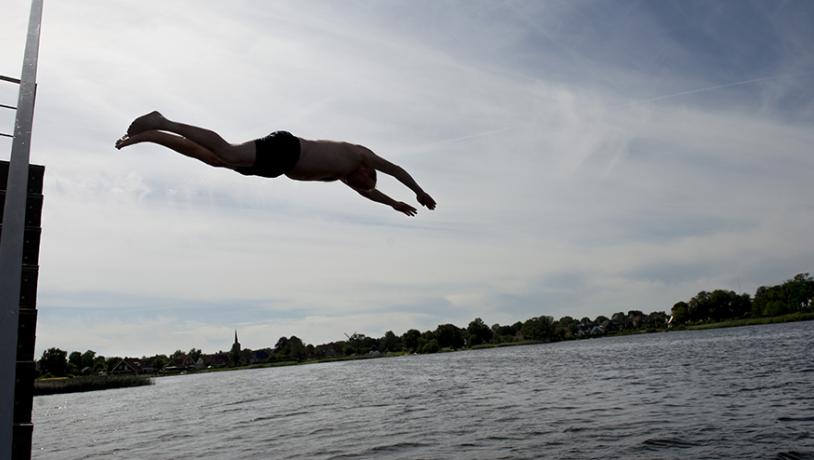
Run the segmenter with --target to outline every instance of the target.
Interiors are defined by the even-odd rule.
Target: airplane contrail
[[[734,82],[711,86],[682,91],[665,95],[655,97],[635,102],[632,104],[641,104],[655,102],[666,99],[678,97],[727,88],[752,84],[784,78],[805,76],[814,74],[814,72],[808,72],[800,74],[792,74],[769,76]]]

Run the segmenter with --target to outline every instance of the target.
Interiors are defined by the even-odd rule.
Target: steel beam
[[[36,79],[43,0],[32,0],[30,17],[20,82],[19,92],[3,219],[3,230],[0,242],[0,459],[10,459],[12,453],[14,395],[17,353],[17,334],[19,315],[20,285],[22,274],[22,258],[24,237],[25,215],[29,168],[30,146],[36,88]]]

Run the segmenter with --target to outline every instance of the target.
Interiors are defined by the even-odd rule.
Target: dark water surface
[[[289,458],[466,458],[783,459],[814,458],[814,322],[690,332],[674,332],[476,351],[159,378],[154,386],[86,393],[36,397],[34,404],[34,458],[62,459]]]

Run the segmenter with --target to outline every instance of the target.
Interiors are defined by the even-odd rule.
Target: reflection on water
[[[155,386],[35,398],[34,458],[74,459],[101,458],[540,458],[722,458],[814,458],[814,322],[691,332],[676,332],[431,355],[159,378]]]

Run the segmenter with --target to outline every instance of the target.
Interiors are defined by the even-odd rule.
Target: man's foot
[[[125,134],[115,142],[115,148],[118,149],[131,145],[137,142],[135,139],[127,134]]]
[[[157,110],[137,118],[132,122],[128,128],[127,133],[128,136],[132,136],[148,130],[160,129],[163,123],[166,119]]]
[[[115,142],[116,149],[120,149],[137,143],[154,141],[156,136],[160,132],[153,130],[147,131],[132,136],[127,134],[124,135]]]

